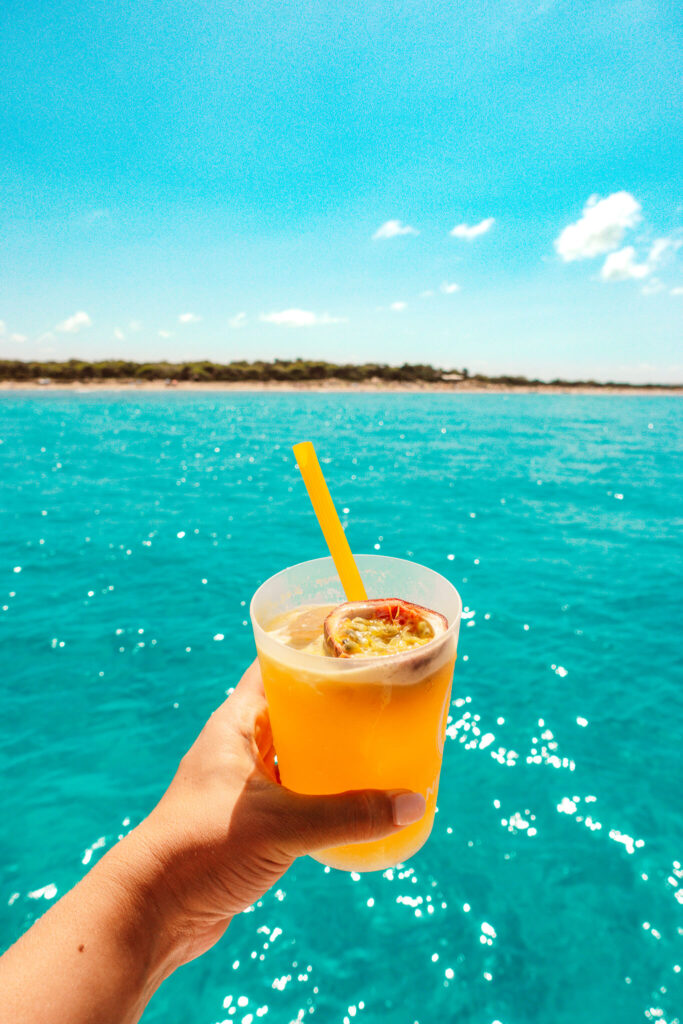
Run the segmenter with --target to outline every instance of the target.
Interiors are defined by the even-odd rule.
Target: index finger
[[[253,721],[266,707],[265,693],[258,658],[246,670],[237,685],[229,696],[214,710],[209,721],[216,727],[232,726],[246,715],[246,720]]]
[[[246,670],[232,694],[244,698],[252,698],[265,699],[265,692],[258,658],[256,658]]]

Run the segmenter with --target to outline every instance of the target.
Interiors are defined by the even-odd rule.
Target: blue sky
[[[263,358],[299,356],[334,360],[425,361],[477,371],[665,381],[683,381],[683,202],[681,198],[680,8],[670,2],[550,0],[446,4],[427,2],[219,2],[215,0],[28,4],[5,0],[0,17],[4,53],[0,78],[0,354],[6,358]]]

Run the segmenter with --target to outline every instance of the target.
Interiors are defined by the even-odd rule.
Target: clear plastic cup
[[[325,795],[355,789],[405,789],[422,793],[428,806],[422,820],[385,839],[329,848],[313,854],[316,860],[339,869],[360,871],[381,870],[406,860],[424,845],[433,825],[462,605],[458,591],[443,577],[420,564],[380,555],[359,555],[356,560],[369,597],[398,597],[440,612],[448,621],[448,630],[424,646],[395,655],[369,658],[327,658],[292,649],[265,632],[275,618],[302,605],[343,603],[346,599],[333,563],[329,557],[301,563],[277,573],[258,589],[251,602],[250,613],[264,682],[282,783],[296,792]]]

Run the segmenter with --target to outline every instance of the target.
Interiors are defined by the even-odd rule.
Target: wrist
[[[119,930],[119,940],[126,949],[144,985],[151,988],[150,994],[179,966],[186,961],[187,930],[184,926],[183,915],[174,895],[172,878],[150,831],[143,822],[122,840],[100,861],[92,875],[98,886],[109,890],[115,906],[125,910]]]
[[[216,910],[205,889],[211,888],[211,869],[202,844],[176,832],[167,818],[156,810],[133,830],[119,846],[130,841],[130,848],[124,852],[124,870],[128,871],[131,856],[136,864],[134,889],[136,901],[140,906],[151,946],[147,953],[166,978],[178,967],[204,953],[223,935],[234,915],[227,907]],[[209,863],[215,858],[215,850],[209,848]]]

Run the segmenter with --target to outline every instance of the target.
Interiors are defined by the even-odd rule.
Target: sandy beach
[[[632,395],[683,395],[683,386],[641,386],[607,385],[603,386],[548,384],[513,385],[473,380],[435,383],[419,382],[408,383],[375,381],[356,383],[340,380],[288,382],[271,381],[227,382],[216,381],[208,382],[179,381],[171,386],[160,380],[127,382],[116,379],[86,382],[81,381],[40,383],[33,381],[0,381],[0,391],[22,391],[86,393],[113,391],[144,393],[164,391],[223,392],[275,392],[279,393],[298,392],[321,393],[327,392],[388,393],[515,394]]]

